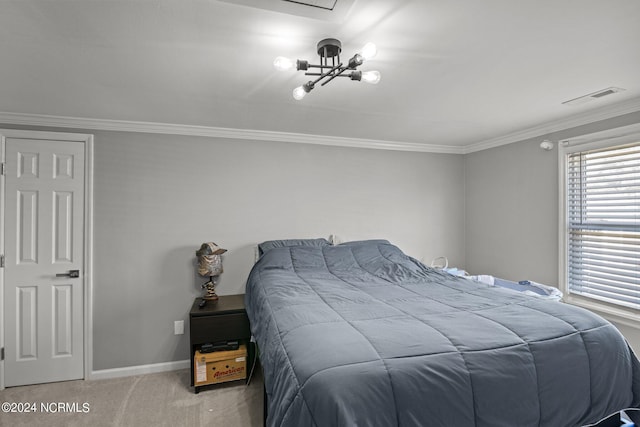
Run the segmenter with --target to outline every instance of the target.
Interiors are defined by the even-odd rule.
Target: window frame
[[[569,213],[567,204],[567,174],[568,156],[576,152],[617,146],[636,142],[640,142],[640,123],[566,139],[560,141],[558,151],[559,175],[559,222],[558,226],[559,246],[559,286],[564,295],[565,302],[593,310],[614,321],[640,329],[640,309],[635,309],[570,293],[568,287],[568,268],[569,246],[568,238]]]

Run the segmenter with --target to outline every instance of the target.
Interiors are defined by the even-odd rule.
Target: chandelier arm
[[[332,71],[337,69],[343,65],[344,64],[340,63],[337,66],[325,65],[308,64],[307,69],[314,68],[319,68],[321,73],[325,70],[329,70],[329,72],[333,72]],[[305,75],[309,75],[311,74],[305,73]]]
[[[323,86],[324,86],[336,77],[340,76],[345,71],[349,68],[347,67],[342,67],[337,71],[339,72],[335,73],[329,78],[320,85]]]
[[[342,68],[343,64],[341,62],[339,65],[332,68],[328,71],[321,74],[320,75],[316,80],[312,82],[313,84],[314,85],[319,82],[326,77],[337,70],[343,69]],[[324,84],[325,83],[321,84],[324,85]]]
[[[319,76],[322,74],[320,73],[310,73],[308,72],[304,74],[307,76]],[[337,77],[350,77],[350,75],[346,74],[338,74],[334,76]]]
[[[307,76],[326,76],[331,74],[335,74],[335,72],[339,70],[344,66],[341,62],[337,65],[333,66],[329,66],[309,64],[308,69],[316,68],[320,70],[315,72],[306,71],[304,74]]]

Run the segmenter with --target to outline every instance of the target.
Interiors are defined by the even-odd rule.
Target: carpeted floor
[[[203,389],[196,395],[190,385],[190,370],[183,370],[113,379],[86,381],[74,381],[9,388],[0,392],[0,402],[4,404],[0,415],[0,426],[26,426],[31,427],[48,426],[128,426],[185,426],[255,427],[263,425],[263,385],[261,373],[258,368],[249,386],[240,381],[227,383]],[[6,413],[6,402],[16,410],[28,406],[34,413]]]

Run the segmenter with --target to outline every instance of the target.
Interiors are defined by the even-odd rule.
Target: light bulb
[[[367,42],[363,47],[361,51],[361,54],[364,60],[368,60],[371,59],[376,56],[377,52],[377,48],[375,44],[370,42]]]
[[[276,69],[282,71],[286,71],[291,69],[294,67],[294,63],[291,59],[284,57],[280,56],[275,59],[273,64]]]
[[[297,86],[293,91],[293,98],[297,100],[302,100],[305,96],[307,93],[308,92],[304,90],[303,86]]]
[[[381,78],[381,76],[380,72],[376,71],[367,71],[362,73],[362,75],[361,80],[370,84],[378,84]]]

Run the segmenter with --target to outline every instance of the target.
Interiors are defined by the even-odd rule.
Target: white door
[[[45,138],[5,137],[4,244],[5,258],[4,281],[4,341],[5,347],[4,386],[12,386],[84,378],[83,308],[84,304],[84,258],[84,159],[85,145],[81,142]]]

